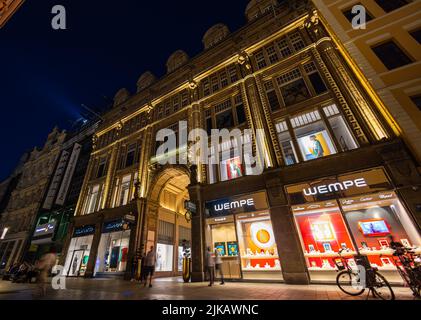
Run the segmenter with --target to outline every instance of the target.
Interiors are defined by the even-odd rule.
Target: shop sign
[[[228,215],[247,212],[252,212],[260,210],[267,209],[268,205],[265,192],[260,192],[252,194],[231,197],[205,202],[205,208],[206,214],[211,217]]]
[[[189,211],[194,214],[195,212],[196,214],[197,208],[196,204],[190,201],[185,201],[185,209]]]
[[[124,220],[131,222],[135,222],[136,218],[133,214],[129,214],[124,216]]]
[[[69,163],[66,170],[56,201],[57,206],[58,205],[64,205],[67,193],[69,189],[72,178],[76,168],[76,165],[78,161],[80,153],[81,153],[82,147],[81,145],[76,143],[74,146],[72,153],[70,157]]]
[[[50,186],[45,200],[43,205],[43,209],[51,209],[53,205],[53,201],[58,191],[60,183],[62,179],[67,162],[70,155],[70,153],[66,151],[63,151],[62,153],[56,170]]]
[[[52,223],[50,223],[42,225],[36,227],[33,235],[34,239],[36,237],[43,237],[47,235],[51,235],[54,234],[55,226],[56,228],[56,223],[54,222]]]
[[[334,199],[338,197],[348,197],[368,193],[390,190],[392,187],[382,167],[369,170],[344,175],[340,175],[333,177],[328,177],[308,182],[286,187],[286,188],[291,204],[299,204]]]
[[[102,233],[108,233],[118,231],[122,231],[124,228],[124,223],[123,219],[117,219],[119,220],[108,221],[110,222],[105,222],[102,229]]]
[[[74,232],[73,237],[80,237],[90,235],[94,233],[95,231],[95,225],[86,225],[88,226],[84,226],[76,228]]]

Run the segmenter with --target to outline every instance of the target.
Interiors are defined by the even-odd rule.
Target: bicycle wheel
[[[358,273],[347,270],[343,270],[337,275],[336,282],[339,288],[345,293],[352,296],[357,296],[362,294],[365,290],[364,288],[361,288],[357,286],[360,285],[360,278],[358,274]]]
[[[372,289],[375,295],[379,298],[383,300],[395,300],[395,295],[388,281],[381,274],[376,271],[375,270],[374,276],[375,274],[375,280]]]

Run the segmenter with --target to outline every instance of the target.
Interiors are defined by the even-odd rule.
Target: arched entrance
[[[180,275],[182,271],[182,263],[183,249],[182,245],[183,241],[189,246],[191,245],[191,224],[185,217],[186,211],[184,208],[184,202],[189,199],[189,195],[187,187],[190,183],[190,172],[186,166],[178,165],[167,165],[156,170],[152,178],[148,194],[146,245],[147,252],[151,246],[155,246],[157,254],[156,271],[156,276],[171,276]]]

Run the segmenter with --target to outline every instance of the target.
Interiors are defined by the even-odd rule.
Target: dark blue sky
[[[80,118],[81,104],[100,108],[110,104],[102,97],[107,95],[111,100],[118,88],[125,87],[134,92],[137,79],[145,70],[150,70],[159,77],[165,73],[165,63],[170,54],[178,49],[183,49],[192,57],[202,50],[202,38],[207,29],[216,23],[224,22],[233,32],[245,24],[244,10],[249,0],[176,1],[160,0],[149,1],[121,0],[117,1],[83,0],[26,0],[23,6],[0,31],[0,108],[1,112],[0,143],[2,154],[0,165],[0,181],[8,176],[24,151],[42,145],[47,135],[55,125],[69,129],[70,122]],[[57,4],[64,5],[67,11],[67,31],[56,31],[51,28],[51,8]]]

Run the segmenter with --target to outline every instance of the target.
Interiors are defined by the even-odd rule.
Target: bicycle
[[[404,281],[409,287],[412,291],[415,297],[421,297],[421,264],[418,257],[414,258],[416,256],[415,252],[408,248],[403,247],[400,243],[392,242],[390,246],[395,252],[393,253],[394,261],[396,267],[400,275]],[[397,257],[397,259],[394,258]]]
[[[358,268],[358,270],[352,268],[349,264],[346,258],[342,257],[342,251],[346,249],[341,249],[339,252],[339,257],[340,261],[333,259],[339,272],[336,278],[336,283],[340,290],[349,295],[354,296],[358,296],[364,293],[367,288],[368,290],[367,300],[371,292],[374,298],[375,297],[385,300],[395,300],[395,295],[388,281],[378,272],[377,268],[371,266],[367,256],[359,255],[354,255],[357,266],[361,266],[364,269]]]

